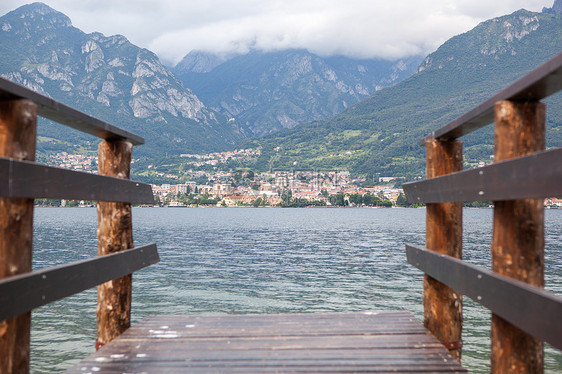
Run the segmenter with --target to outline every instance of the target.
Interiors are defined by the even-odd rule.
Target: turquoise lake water
[[[384,209],[352,208],[327,209],[221,208],[133,208],[134,239],[136,246],[156,242],[162,262],[133,274],[133,324],[152,314],[214,314],[279,313],[382,310],[394,309],[411,311],[422,321],[422,273],[406,263],[404,243],[425,244],[425,209]],[[31,365],[33,373],[61,372],[94,351],[96,290],[92,289],[33,311]],[[96,208],[35,208],[34,270],[95,256],[97,251],[96,234]],[[463,366],[476,373],[489,372],[489,311],[464,297]],[[491,209],[464,209],[463,256],[466,261],[489,268],[492,215]],[[562,210],[546,210],[546,288],[562,296]],[[546,373],[562,373],[562,353],[547,346],[546,351]]]

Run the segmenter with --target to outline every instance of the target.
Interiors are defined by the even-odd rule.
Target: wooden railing
[[[97,313],[98,334],[96,348],[109,342],[129,327],[130,321],[132,272],[159,261],[155,243],[133,249],[131,203],[153,203],[151,186],[129,180],[132,146],[145,143],[142,138],[75,110],[65,105],[4,79],[0,78],[0,374],[29,372],[31,310],[51,302],[99,285]],[[98,253],[99,257],[32,272],[33,213],[34,198],[96,200],[98,216]],[[103,139],[98,148],[98,169],[99,175],[47,166],[35,163],[35,151],[37,115],[41,116]]]
[[[539,373],[543,371],[543,340],[562,350],[562,298],[544,290],[544,198],[562,196],[562,147],[545,151],[545,105],[539,101],[562,89],[562,57],[561,53],[461,117],[424,138],[420,143],[426,147],[427,167],[427,179],[403,185],[408,201],[427,203],[425,249],[412,245],[406,245],[408,262],[424,272],[424,324],[450,351],[454,357],[461,360],[462,293],[492,311],[491,334],[491,370],[495,373]],[[462,201],[494,201],[492,245],[492,271],[462,262]],[[487,125],[494,121],[494,165],[463,171],[462,142],[456,139]]]

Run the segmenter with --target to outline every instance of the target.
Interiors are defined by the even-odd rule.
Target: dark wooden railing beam
[[[33,214],[33,199],[17,198],[2,198],[0,200],[0,279],[28,272],[32,270]],[[0,157],[9,157],[14,159],[31,161],[35,160],[37,109],[36,105],[29,100],[14,99],[10,100],[0,100]],[[31,313],[29,312],[7,320],[0,321],[0,373],[29,373]]]
[[[131,273],[158,262],[159,258],[155,244],[148,245],[109,255],[57,266],[11,277],[0,281],[0,320],[10,318],[57,300],[70,296],[111,280]]]
[[[446,346],[453,357],[461,362],[462,332],[462,298],[461,294],[426,274],[424,278],[424,293],[423,297],[424,311],[424,325],[431,332]],[[462,258],[462,204],[453,202],[427,204],[426,211],[426,247],[431,250],[458,258]],[[431,140],[426,143],[427,171],[427,178],[433,178],[462,170],[462,142],[457,140],[444,142],[436,140]]]
[[[414,182],[404,183],[403,188],[408,200],[413,203],[457,202],[480,201],[509,200],[532,198],[544,198],[562,196],[562,147],[542,152],[536,152],[526,156],[494,163],[484,167],[466,170],[430,179]]]
[[[112,140],[123,139],[128,140],[134,145],[140,145],[145,143],[143,138],[86,114],[64,104],[40,94],[25,87],[12,82],[4,78],[0,77],[0,99],[27,99],[33,101],[37,106],[37,112],[39,116],[46,118],[105,140]]]
[[[37,164],[33,162],[19,161],[12,159],[0,158],[0,173],[3,177],[0,181],[0,196],[16,198],[37,198],[106,201],[115,201],[150,204],[154,202],[151,186],[147,184],[84,172]]]
[[[419,142],[422,147],[429,139],[447,140],[459,138],[485,126],[491,124],[494,120],[494,106],[496,102],[504,100],[519,101],[539,101],[559,91],[562,87],[562,53],[559,54],[524,76],[492,97],[462,116],[456,119],[447,125],[428,135]]]

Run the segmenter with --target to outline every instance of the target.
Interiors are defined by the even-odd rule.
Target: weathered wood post
[[[492,246],[492,263],[494,271],[538,287],[544,287],[544,215],[542,199],[527,199],[512,201],[495,201]],[[522,102],[500,101],[495,104],[495,161],[501,161],[542,150],[545,146],[545,105],[537,102]],[[539,341],[496,315],[492,315],[491,340],[491,368],[493,373],[543,373],[543,343]]]
[[[438,338],[449,350],[450,354],[460,362],[461,358],[462,338],[462,295],[444,284],[425,274],[424,279],[424,294],[423,298],[424,310],[424,326]],[[462,202],[448,202],[446,203],[428,203],[426,209],[426,248],[430,250],[461,259],[462,255]],[[434,140],[426,141],[427,178],[432,178],[462,170],[462,142],[458,140],[446,141]]]
[[[0,198],[0,278],[3,278],[32,271],[33,212],[34,199],[9,198]],[[37,107],[32,101],[20,99],[0,100],[0,156],[21,160],[34,161],[35,157],[37,113]],[[29,373],[31,311],[19,316],[0,322],[0,373]]]
[[[96,349],[111,341],[130,327],[131,298],[132,294],[132,274],[125,276],[98,286],[97,325],[98,334],[96,342]],[[98,220],[98,255],[101,256],[133,248],[131,204],[115,202],[98,202],[97,206]],[[126,179],[130,178],[130,168],[132,153],[132,144],[128,141],[120,140],[102,141],[98,148],[98,168],[99,174]]]

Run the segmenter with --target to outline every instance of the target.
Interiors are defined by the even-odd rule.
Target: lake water
[[[407,264],[404,245],[408,243],[423,245],[425,241],[425,209],[358,209],[186,208],[133,208],[134,241],[137,246],[157,242],[161,262],[135,273],[133,279],[133,324],[152,314],[280,313],[381,310],[410,310],[422,321],[422,272]],[[94,351],[96,290],[92,289],[33,311],[31,367],[33,373],[60,372]],[[96,208],[35,208],[34,270],[96,256]],[[489,372],[489,311],[464,297],[463,366],[476,373]],[[490,268],[490,253],[492,209],[464,209],[464,260]],[[546,210],[546,288],[562,296],[562,210]],[[562,353],[546,347],[546,373],[562,372]]]

